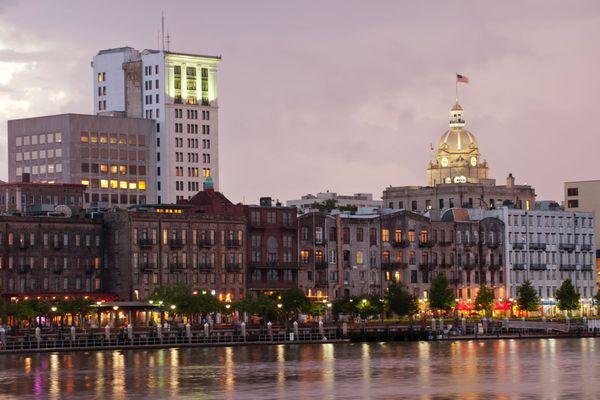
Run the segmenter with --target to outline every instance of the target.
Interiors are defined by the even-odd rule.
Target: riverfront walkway
[[[129,327],[118,329],[107,327],[88,330],[79,330],[74,327],[58,329],[19,330],[4,332],[0,329],[0,353],[43,352],[89,350],[101,350],[155,348],[223,346],[316,343],[413,341],[424,340],[468,340],[577,337],[587,337],[600,335],[599,328],[589,328],[585,321],[572,321],[567,323],[539,321],[507,320],[494,321],[428,320],[412,324],[371,322],[365,323],[317,324],[263,326],[238,327],[218,326],[180,326],[174,329]]]

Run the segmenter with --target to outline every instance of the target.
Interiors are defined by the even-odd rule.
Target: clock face
[[[448,159],[444,157],[443,159],[442,157],[441,164],[443,167],[447,167],[448,165]]]
[[[474,155],[472,158],[471,156],[470,162],[472,166],[476,166],[477,164],[477,159]]]

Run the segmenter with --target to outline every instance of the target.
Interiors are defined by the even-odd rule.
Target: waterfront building
[[[67,298],[72,296],[111,299],[112,295],[107,293],[108,289],[107,285],[109,271],[106,267],[105,261],[102,220],[97,219],[58,217],[0,216],[0,292],[3,297],[20,299],[33,298]]]
[[[286,201],[286,205],[290,207],[296,207],[300,213],[312,208],[315,203],[321,204],[330,201],[336,201],[336,207],[350,207],[361,208],[366,207],[381,208],[382,204],[382,201],[373,199],[373,195],[370,193],[356,193],[352,195],[340,195],[336,193],[327,191],[328,192],[320,192],[315,195],[310,194],[304,195],[299,199]]]
[[[211,293],[224,301],[235,301],[244,298],[246,282],[246,222],[243,205],[233,205],[225,196],[213,189],[209,178],[204,184],[204,190],[197,193],[192,199],[175,204],[159,204],[139,206],[129,211],[117,211],[106,213],[104,219],[107,229],[107,240],[112,274],[109,289],[121,299],[132,300],[141,300],[152,294],[154,290],[162,286],[183,285],[190,287],[194,291]]]
[[[247,288],[249,293],[269,293],[291,288],[298,287],[298,240],[297,233],[298,225],[295,208],[283,206],[279,203],[273,204],[272,199],[268,197],[260,198],[260,205],[251,205],[245,206],[248,236],[247,257],[248,261],[247,280]]]
[[[474,214],[497,217],[502,220],[505,226],[504,239],[505,245],[505,258],[507,265],[506,285],[507,295],[513,298],[517,296],[517,287],[526,280],[530,280],[547,307],[555,305],[556,291],[567,278],[571,279],[581,297],[584,306],[591,306],[591,299],[596,293],[595,253],[596,249],[595,226],[593,213],[556,210],[549,211],[541,210],[522,210],[504,207],[494,210],[470,210]]]
[[[135,204],[152,203],[156,201],[156,188],[153,176],[155,168],[155,136],[153,122],[144,119],[75,114],[56,115],[12,120],[8,121],[8,160],[9,182],[22,181],[24,176],[29,176],[30,182],[39,183],[81,184],[86,187],[84,201],[87,206],[102,208],[113,207],[124,207]]]
[[[94,112],[98,114],[117,115],[153,120],[156,133],[156,168],[152,173],[156,178],[158,203],[171,203],[190,198],[202,189],[202,183],[210,176],[216,191],[219,187],[218,150],[218,115],[217,70],[221,57],[153,50],[140,51],[129,47],[100,50],[92,60],[94,100]]]
[[[0,211],[5,213],[34,214],[38,215],[50,213],[54,213],[59,205],[66,205],[70,209],[67,213],[84,208],[84,191],[86,187],[80,184],[39,183],[29,182],[29,174],[24,174],[22,182],[0,183]]]
[[[450,111],[449,129],[442,134],[434,160],[429,163],[427,170],[428,186],[401,186],[397,187],[389,186],[383,191],[383,201],[384,207],[395,209],[406,209],[412,211],[424,212],[431,209],[463,208],[461,207],[490,209],[502,205],[512,205],[517,208],[526,209],[532,209],[535,201],[535,191],[529,184],[517,185],[512,174],[508,175],[505,185],[497,185],[495,180],[489,178],[489,166],[487,161],[483,160],[474,134],[465,129],[464,111],[457,102]]]

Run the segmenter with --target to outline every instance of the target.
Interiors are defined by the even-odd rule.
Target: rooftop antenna
[[[164,12],[165,11],[161,12],[161,49],[164,53],[165,48],[165,44],[164,27]]]
[[[170,51],[170,36],[167,30],[166,42],[167,46],[167,51]]]

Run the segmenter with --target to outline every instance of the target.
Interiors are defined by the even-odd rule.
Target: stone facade
[[[95,220],[80,218],[1,216],[0,221],[0,293],[6,297],[33,297],[48,298],[52,297],[89,296],[96,298],[113,298],[107,294],[108,289],[107,284],[109,271],[105,262],[102,220]]]
[[[66,205],[75,210],[80,209],[84,207],[84,194],[85,186],[78,184],[48,184],[25,182],[16,182],[14,183],[4,183],[0,184],[0,210],[9,213],[37,214],[54,212],[56,205]]]

